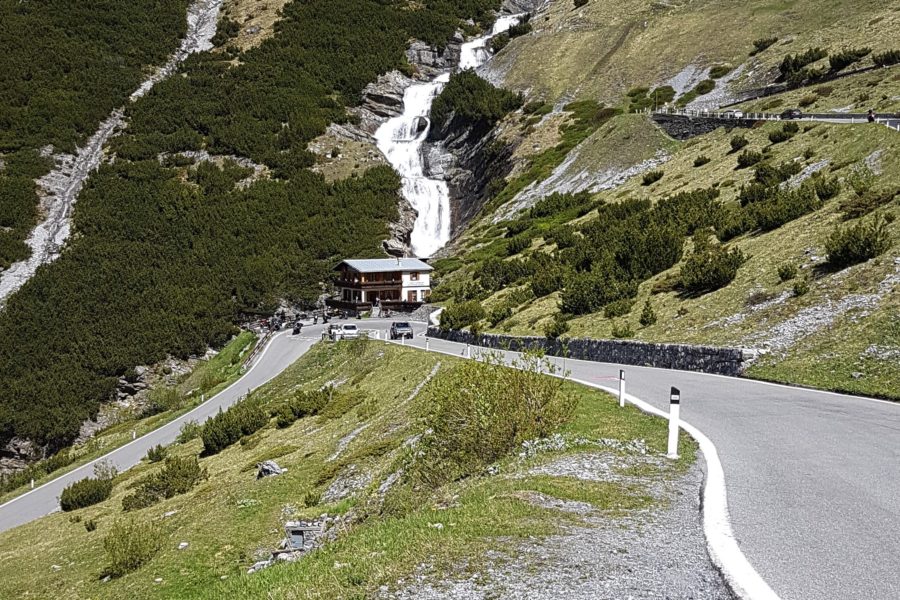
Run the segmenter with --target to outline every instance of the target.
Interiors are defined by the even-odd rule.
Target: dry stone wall
[[[756,355],[756,351],[736,348],[650,343],[627,340],[604,340],[579,338],[562,340],[542,337],[520,337],[492,334],[473,334],[467,331],[443,331],[436,327],[428,327],[427,336],[484,347],[515,351],[540,350],[551,356],[567,356],[573,359],[638,366],[644,366],[736,376],[740,376]]]

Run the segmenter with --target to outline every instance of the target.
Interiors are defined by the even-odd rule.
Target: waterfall
[[[449,190],[445,180],[425,177],[422,149],[430,128],[428,118],[433,100],[449,80],[449,73],[444,73],[429,82],[413,84],[404,91],[403,114],[385,122],[375,133],[376,144],[391,165],[401,175],[403,196],[418,213],[411,236],[411,250],[418,257],[429,257],[445,245],[450,239],[450,213]],[[519,21],[522,15],[500,16],[494,24],[491,33],[477,38],[461,46],[459,69],[477,69],[492,56],[487,45],[491,37],[503,32]]]

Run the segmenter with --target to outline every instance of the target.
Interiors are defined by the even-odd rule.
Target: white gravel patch
[[[892,292],[896,286],[900,285],[900,257],[894,258],[895,270],[879,283],[875,292],[867,294],[852,294],[836,300],[828,299],[817,305],[802,310],[795,316],[770,328],[764,332],[751,336],[748,342],[776,351],[785,351],[802,339],[832,325],[841,316],[851,311],[857,311],[855,318],[860,319],[866,316],[879,305],[883,297]]]

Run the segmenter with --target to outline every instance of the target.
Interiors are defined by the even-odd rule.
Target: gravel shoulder
[[[700,492],[703,482],[703,472],[699,461],[685,473],[653,486],[653,493],[659,500],[651,508],[621,516],[609,516],[584,503],[560,500],[537,492],[522,494],[523,499],[547,508],[579,516],[578,522],[562,525],[558,534],[542,538],[534,538],[510,551],[491,551],[479,561],[482,566],[461,576],[434,573],[425,561],[412,578],[398,582],[398,591],[382,590],[381,598],[486,600],[496,598],[519,599],[657,599],[729,600],[734,598],[708,557],[701,521]],[[586,463],[583,454],[570,457],[579,463],[571,472],[579,471]]]

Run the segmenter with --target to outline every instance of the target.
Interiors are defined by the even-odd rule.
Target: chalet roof
[[[416,271],[423,272],[432,271],[433,267],[418,259],[412,258],[386,258],[384,259],[350,259],[344,260],[341,264],[346,265],[357,272],[364,273],[393,272],[398,271]]]

